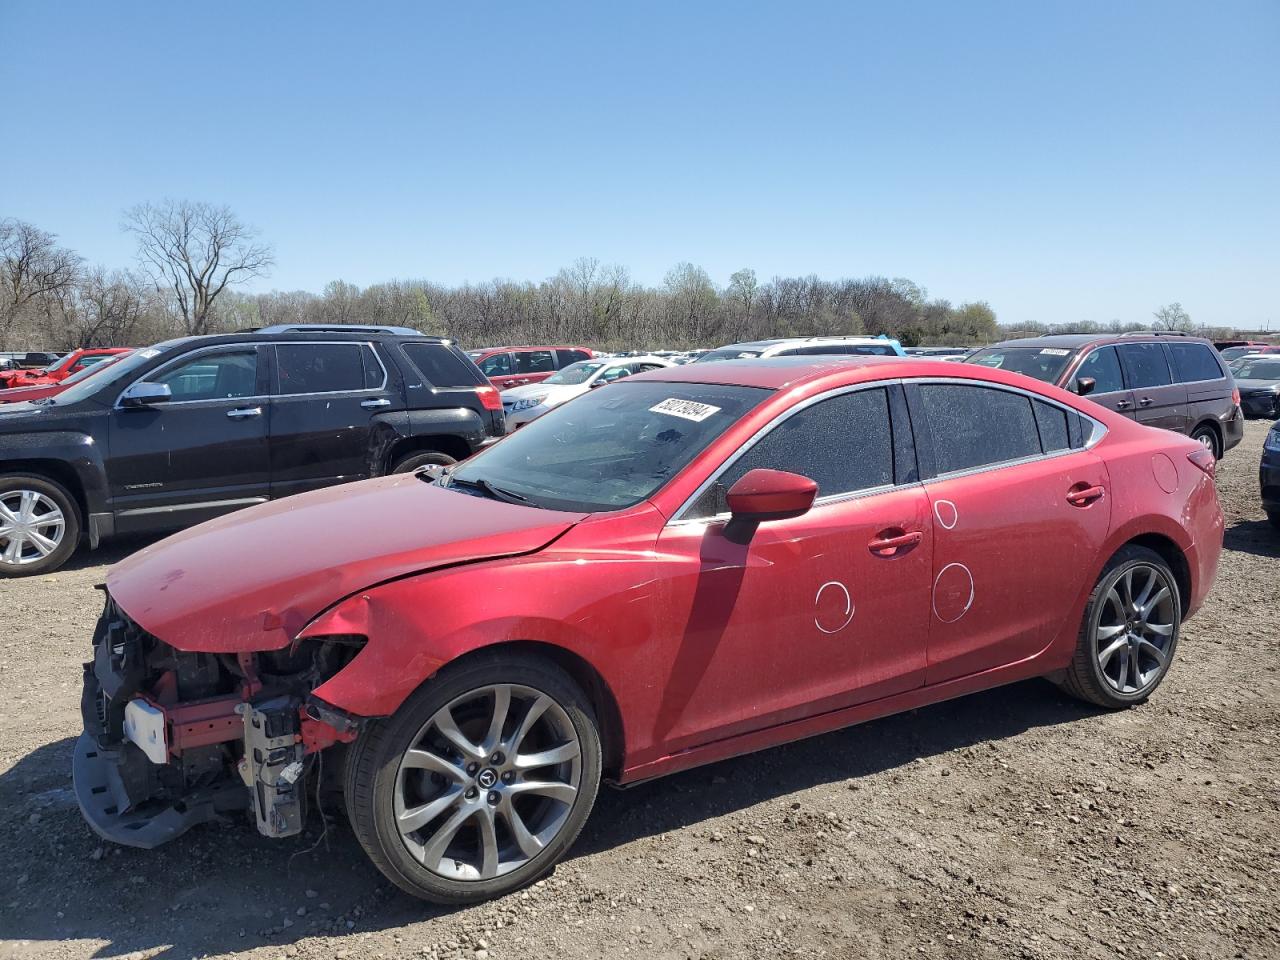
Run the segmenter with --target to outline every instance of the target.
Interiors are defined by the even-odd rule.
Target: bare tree
[[[168,200],[160,204],[141,204],[130,209],[125,216],[124,228],[137,236],[139,261],[158,289],[167,291],[171,296],[183,329],[188,334],[208,333],[214,319],[213,308],[217,299],[230,285],[264,275],[275,262],[270,246],[257,242],[257,233],[241,222],[228,207],[197,202]]]
[[[7,348],[13,327],[20,318],[38,308],[42,300],[67,292],[77,278],[81,260],[77,254],[56,244],[56,236],[19,219],[0,219],[0,332],[0,348]]]
[[[1194,328],[1190,316],[1178,301],[1157,309],[1153,314],[1155,319],[1154,328],[1158,330],[1173,330],[1185,332],[1191,332]]]

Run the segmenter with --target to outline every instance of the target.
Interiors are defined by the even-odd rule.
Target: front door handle
[[[233,419],[246,419],[260,416],[262,412],[262,407],[254,407],[250,408],[240,408],[231,410],[226,413],[227,417]]]
[[[1121,410],[1126,409],[1132,405],[1130,400],[1124,399],[1116,402],[1115,406],[1117,410]]]
[[[373,409],[387,407],[391,405],[391,401],[386,398],[371,398],[361,402],[360,407],[367,409]]]
[[[1144,397],[1139,400],[1139,405],[1145,407],[1150,405],[1154,402],[1153,398],[1148,397]]]
[[[923,540],[923,533],[919,531],[907,532],[892,528],[881,532],[869,542],[868,547],[872,553],[883,556],[895,556],[898,552],[918,545]]]
[[[1068,491],[1066,498],[1069,504],[1082,507],[1102,498],[1105,493],[1105,488],[1099,485],[1077,484]]]

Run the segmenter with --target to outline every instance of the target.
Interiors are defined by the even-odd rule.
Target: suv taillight
[[[476,387],[476,392],[484,409],[492,411],[501,411],[503,407],[501,399],[498,390],[490,385]]]
[[[1212,452],[1207,449],[1202,449],[1188,453],[1188,459],[1195,465],[1211,477],[1215,477],[1216,471],[1216,460]]]

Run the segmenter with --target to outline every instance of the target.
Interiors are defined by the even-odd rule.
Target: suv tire
[[[1090,595],[1079,632],[1075,655],[1059,686],[1077,698],[1105,708],[1118,709],[1144,702],[1164,679],[1175,655],[1181,623],[1181,597],[1176,577],[1161,555],[1144,547],[1129,545],[1118,551],[1107,564]]]
[[[1203,424],[1190,433],[1190,438],[1204,445],[1213,455],[1216,460],[1220,460],[1223,454],[1221,438],[1215,428],[1207,424]]]
[[[591,705],[575,682],[558,666],[535,657],[500,653],[480,656],[445,668],[413,694],[390,719],[370,722],[353,744],[345,766],[345,804],[356,836],[376,867],[401,889],[420,898],[447,905],[462,905],[501,896],[532,883],[551,869],[577,837],[596,799],[602,768],[600,739]]]
[[[411,453],[396,461],[389,473],[396,474],[410,473],[425,466],[449,466],[457,463],[456,459],[444,453],[436,451],[422,451]]]
[[[5,509],[0,515],[0,577],[32,576],[58,569],[70,558],[79,544],[81,527],[79,509],[72,495],[61,485],[47,478],[32,475],[10,474],[0,476],[0,505]]]

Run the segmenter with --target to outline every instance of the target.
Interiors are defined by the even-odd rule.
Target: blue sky
[[[1280,325],[1280,2],[1039,3],[301,4],[46,3],[0,0],[0,80],[8,92],[0,166],[0,213],[34,221],[95,262],[126,266],[134,250],[118,226],[126,206],[169,196],[227,203],[274,245],[279,264],[256,288],[318,289],[327,281],[541,279],[583,254],[622,264],[650,284],[683,259],[703,265],[719,284],[744,265],[761,275],[906,276],[954,302],[986,298],[1004,321],[1146,320],[1157,306],[1177,299],[1201,322]]]

